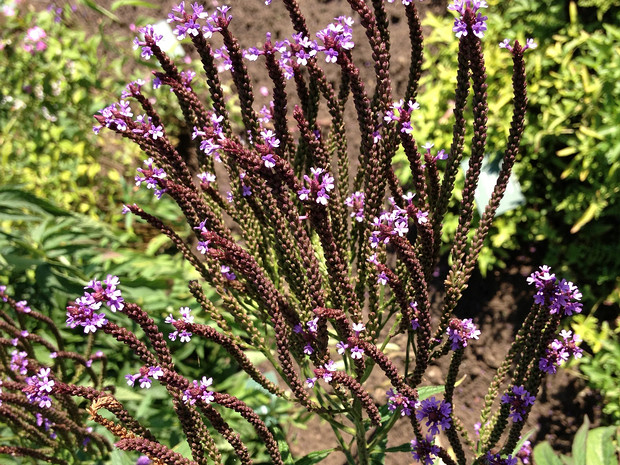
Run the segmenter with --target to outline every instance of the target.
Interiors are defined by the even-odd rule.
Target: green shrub
[[[103,34],[96,31],[85,31],[74,25],[69,6],[59,15],[54,11],[26,11],[29,5],[17,5],[12,16],[0,15],[0,67],[3,71],[0,84],[0,158],[3,168],[3,183],[8,184],[21,184],[29,191],[41,197],[47,198],[61,206],[93,217],[110,211],[111,200],[120,194],[119,172],[131,161],[134,151],[125,144],[98,142],[92,133],[92,120],[84,116],[93,114],[108,98],[104,89],[118,85],[126,79],[119,71],[121,58],[109,65],[102,65],[100,58]]]
[[[603,399],[603,411],[609,424],[620,424],[620,341],[618,337],[620,333],[620,320],[615,321],[612,327],[607,321],[601,322],[592,315],[578,315],[571,324],[575,333],[579,335],[587,345],[590,350],[584,350],[583,357],[579,360],[578,367],[585,376],[590,387],[601,392]]]

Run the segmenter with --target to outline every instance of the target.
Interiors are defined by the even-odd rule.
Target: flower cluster
[[[153,189],[155,195],[159,200],[165,192],[165,188],[160,188],[160,181],[166,177],[165,171],[161,168],[157,168],[153,166],[154,162],[152,158],[149,158],[144,161],[145,168],[137,168],[137,172],[141,173],[135,176],[135,185],[139,187],[145,182],[147,189]],[[159,126],[158,133],[164,135]]]
[[[550,267],[544,265],[538,270],[531,274],[527,279],[528,284],[536,286],[537,292],[533,299],[536,304],[546,306],[551,314],[570,315],[582,312],[582,305],[580,302],[582,295],[576,286],[571,282],[564,279],[558,280],[555,275],[551,271]]]
[[[11,354],[10,369],[14,371],[18,372],[22,375],[26,375],[28,371],[28,356],[27,352],[15,350],[13,350]]]
[[[124,308],[124,300],[119,289],[116,287],[119,283],[119,278],[110,274],[103,282],[95,280],[89,282],[85,289],[90,289],[94,292],[86,292],[73,303],[67,307],[67,318],[66,323],[70,328],[74,328],[78,326],[84,326],[84,333],[94,332],[108,323],[104,313],[97,313],[104,302],[113,313]]]
[[[30,403],[36,403],[41,408],[50,408],[52,404],[52,398],[48,395],[52,392],[55,382],[50,376],[50,368],[41,368],[37,374],[25,380],[27,385],[23,390],[26,395],[27,399]]]
[[[411,441],[412,454],[414,459],[421,463],[424,463],[424,465],[433,465],[440,452],[440,448],[434,444],[434,437],[428,436],[426,438],[421,440],[415,439]]]
[[[449,339],[451,342],[451,350],[456,350],[467,347],[469,339],[478,339],[481,332],[476,327],[472,320],[473,319],[465,319],[461,320],[457,318],[454,318],[450,320],[447,332]]]
[[[495,454],[488,450],[484,457],[484,463],[487,465],[517,465],[517,458],[510,455],[508,455],[503,459],[499,453],[495,453]]]
[[[501,401],[502,403],[510,405],[510,416],[514,422],[522,421],[527,413],[528,407],[534,404],[535,397],[530,395],[530,393],[522,386],[512,386],[512,393],[506,393],[502,396]]]
[[[149,389],[152,384],[152,380],[156,380],[164,375],[163,371],[161,367],[155,366],[148,367],[144,366],[145,367],[141,367],[139,372],[133,375],[130,374],[124,375],[128,385],[133,387],[137,380],[140,388],[145,389]]]
[[[165,320],[166,323],[174,325],[175,322],[179,321],[190,324],[194,323],[194,318],[189,307],[182,307],[178,310],[181,315],[180,320],[175,319],[171,313]],[[176,341],[177,338],[179,338],[180,342],[186,343],[191,341],[192,333],[183,328],[180,332],[178,329],[168,335],[171,341]]]
[[[429,434],[433,436],[439,434],[440,428],[447,431],[451,426],[451,420],[450,416],[452,411],[451,403],[437,400],[434,396],[427,399],[425,399],[415,404],[416,413],[415,413],[417,420],[422,421],[427,420],[426,425],[428,428]]]
[[[550,343],[546,350],[545,355],[539,360],[539,368],[543,373],[553,374],[557,372],[557,367],[563,364],[572,356],[573,356],[577,359],[581,358],[583,350],[576,345],[582,340],[577,334],[573,335],[571,331],[564,330],[559,333],[562,340],[556,339]]]
[[[35,26],[27,30],[24,40],[23,45],[23,49],[27,52],[32,54],[43,51],[47,48],[47,44],[45,40],[47,36],[45,30],[38,26]]]
[[[406,210],[395,205],[394,208],[390,211],[383,212],[380,216],[374,219],[372,224],[374,229],[371,234],[370,241],[371,248],[376,248],[381,244],[388,244],[391,237],[398,236],[402,237],[406,235],[409,230],[408,222],[410,221]]]
[[[212,385],[213,379],[203,376],[200,382],[193,380],[191,387],[183,391],[183,401],[187,404],[194,405],[199,398],[204,403],[208,404],[214,400],[213,391],[207,389]]]
[[[474,35],[479,38],[483,38],[484,33],[487,29],[486,23],[487,17],[482,15],[478,10],[482,8],[487,8],[487,3],[483,0],[456,0],[447,8],[460,14],[460,17],[455,18],[453,31],[458,39],[468,35],[468,26],[465,20],[466,11],[470,10],[474,19],[471,29]]]
[[[345,205],[353,210],[350,216],[358,222],[362,222],[364,218],[364,204],[365,196],[364,192],[357,191],[350,195],[345,201]]]
[[[343,50],[351,50],[354,46],[352,35],[352,29],[353,21],[351,17],[341,16],[336,19],[334,23],[330,24],[324,29],[315,34],[323,44],[315,46],[317,50],[324,53],[326,62],[331,62],[335,63],[337,61],[339,52]]]
[[[304,179],[309,187],[304,187],[297,192],[300,200],[305,201],[314,201],[319,204],[326,206],[330,197],[328,194],[334,187],[334,178],[327,172],[326,172],[321,168],[311,168],[311,176],[304,175]]]
[[[416,401],[407,397],[401,393],[394,389],[391,389],[386,392],[388,409],[389,411],[393,412],[400,408],[401,416],[410,416],[413,411]]]

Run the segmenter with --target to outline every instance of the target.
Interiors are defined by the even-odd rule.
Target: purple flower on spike
[[[326,172],[321,168],[311,168],[311,175],[313,176],[304,175],[304,179],[309,186],[309,188],[305,187],[298,191],[299,199],[303,201],[310,201],[314,200],[317,203],[325,206],[330,198],[328,192],[334,189],[334,178],[327,172]]]
[[[55,384],[54,380],[50,378],[50,368],[41,368],[38,373],[34,376],[26,378],[25,381],[27,386],[22,389],[27,398],[28,402],[35,404],[36,403],[41,408],[51,408],[51,398],[49,395],[52,391]]]
[[[426,439],[419,441],[415,439],[411,441],[412,454],[414,459],[426,465],[432,465],[440,452],[439,446],[433,444],[433,436],[427,436]]]
[[[199,400],[206,404],[210,404],[214,399],[213,392],[208,388],[212,385],[213,379],[203,376],[200,382],[194,380],[189,388],[184,391],[184,394],[182,399],[186,404],[193,405]]]
[[[358,222],[363,221],[364,215],[364,206],[365,196],[364,192],[357,191],[359,192],[355,192],[345,200],[345,205],[354,211],[349,215],[353,218]]]
[[[317,50],[324,53],[326,62],[337,62],[339,51],[344,50],[350,50],[355,46],[352,37],[352,28],[353,20],[349,17],[341,16],[336,18],[334,23],[330,24],[324,29],[318,32],[316,35],[323,45],[317,44]]]
[[[22,375],[27,375],[28,360],[27,358],[28,354],[26,352],[22,351],[13,350],[11,354],[10,369],[14,371],[18,372]]]
[[[16,310],[22,313],[29,313],[31,312],[31,308],[28,305],[27,301],[23,300],[21,301],[19,301],[15,303]]]
[[[582,305],[579,301],[581,300],[582,294],[574,284],[564,279],[558,280],[555,275],[551,273],[550,267],[543,265],[539,270],[531,274],[527,279],[528,284],[536,286],[537,292],[533,299],[536,304],[546,306],[551,314],[559,313],[562,315],[571,315],[574,313],[580,313],[582,309]]]
[[[450,322],[447,330],[448,336],[451,342],[451,350],[457,350],[466,347],[469,339],[477,339],[481,333],[476,327],[471,319],[467,319],[461,320],[457,318],[453,318]]]
[[[502,396],[501,401],[502,403],[510,405],[510,416],[514,422],[522,421],[527,412],[529,406],[534,405],[535,397],[530,395],[528,391],[522,386],[512,386],[512,393],[506,393]]]
[[[517,465],[517,458],[507,454],[506,458],[502,458],[500,454],[494,454],[489,451],[484,455],[484,463],[487,465]]]
[[[443,401],[439,401],[433,396],[416,404],[416,418],[420,421],[427,420],[426,425],[428,427],[430,435],[438,435],[441,429],[446,430],[451,427],[451,421],[450,416],[452,408],[450,403]]]
[[[410,399],[394,389],[389,389],[386,393],[388,399],[387,400],[388,410],[393,412],[400,408],[401,416],[410,416],[413,410],[415,400]]]

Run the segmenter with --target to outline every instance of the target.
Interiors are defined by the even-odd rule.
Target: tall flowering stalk
[[[152,87],[166,86],[176,95],[194,142],[193,150],[200,166],[197,172],[188,163],[188,155],[176,149],[141,80],[129,83],[120,101],[98,112],[95,131],[110,130],[139,144],[147,158],[138,171],[136,184],[175,201],[194,234],[186,238],[136,204],[123,207],[169,237],[202,278],[188,284],[197,304],[167,318],[171,334],[164,336],[147,310],[124,300],[116,276],[89,283],[84,294],[67,307],[67,324],[88,334],[101,330],[132,348],[142,366],[125,376],[129,385],[145,389],[160,382],[168,392],[191,450],[191,457],[183,457],[162,444],[126,412],[111,393],[63,383],[44,366],[27,386],[26,397],[44,409],[72,395],[91,400],[91,417],[118,437],[117,448],[138,451],[157,463],[223,463],[213,435],[225,438],[241,463],[253,463],[244,440],[220,413],[226,408],[237,413],[253,427],[274,464],[284,463],[282,444],[246,403],[221,391],[207,371],[200,380],[188,380],[174,365],[170,342],[220,345],[247,375],[271,393],[327,420],[348,463],[369,464],[371,455],[383,451],[389,431],[399,419],[410,422],[412,458],[430,465],[439,457],[447,464],[513,464],[518,440],[543,376],[579,350],[570,334],[556,336],[561,316],[580,311],[580,294],[574,285],[558,279],[545,266],[528,279],[538,289],[531,312],[493,381],[484,403],[478,439],[471,438],[456,411],[455,386],[464,353],[481,335],[473,321],[454,318],[454,311],[468,282],[510,176],[523,131],[526,103],[524,52],[534,42],[501,44],[513,57],[513,115],[499,178],[481,219],[474,222],[474,196],[485,151],[488,106],[485,62],[481,44],[486,26],[483,0],[457,0],[448,8],[456,13],[454,31],[459,44],[452,145],[433,154],[433,143],[418,144],[410,114],[424,110],[415,102],[422,63],[422,32],[414,1],[403,1],[411,37],[410,78],[402,99],[392,94],[390,78],[390,39],[384,1],[348,0],[363,26],[372,51],[376,82],[364,82],[351,52],[355,45],[351,18],[343,15],[313,35],[296,0],[282,0],[296,32],[288,39],[274,42],[269,32],[262,46],[243,50],[233,31],[231,9],[224,5],[209,13],[199,4],[175,6],[168,18],[178,38],[192,44],[201,59],[209,97],[196,94],[192,83],[200,77],[180,69],[159,46],[161,38],[150,25],[142,28],[134,43],[144,59],[156,59],[163,69],[153,73]],[[432,310],[430,279],[438,263],[443,224],[461,161],[467,151],[469,163],[441,308]],[[273,101],[258,112],[247,62],[260,61],[273,84]],[[429,364],[446,355],[451,359],[442,398],[431,397],[422,385]],[[228,113],[221,79],[232,79],[238,95],[242,125],[239,129]],[[402,187],[394,173],[392,159],[400,146],[408,158],[413,181]],[[282,383],[272,383],[246,355],[248,349],[261,351],[277,371]],[[373,398],[367,384],[372,372],[380,372],[392,386],[386,400]],[[400,334],[407,356],[404,364],[394,362],[385,353],[386,344]],[[343,115],[346,104],[355,107],[360,139],[355,142]],[[471,92],[473,139],[467,144],[465,115]],[[139,339],[125,327],[129,319],[141,328],[146,338]],[[328,81],[324,68],[337,67],[340,82]],[[219,295],[217,306],[204,295],[207,285]],[[117,420],[108,420],[96,413],[101,409],[113,411]],[[322,108],[327,110],[331,122],[320,125]],[[210,44],[215,35],[221,47]]]

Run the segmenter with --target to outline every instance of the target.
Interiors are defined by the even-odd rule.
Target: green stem
[[[368,465],[369,461],[369,452],[366,441],[366,430],[363,423],[362,418],[362,408],[361,403],[357,400],[355,400],[353,408],[353,419],[355,424],[356,430],[356,438],[358,453],[359,465]]]

